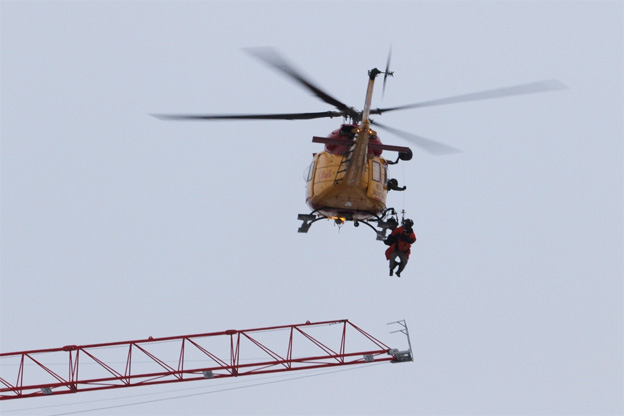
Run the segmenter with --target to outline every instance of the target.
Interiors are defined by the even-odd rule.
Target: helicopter
[[[247,52],[308,90],[324,102],[333,106],[335,111],[270,114],[151,114],[157,118],[164,120],[198,121],[223,120],[302,120],[341,117],[344,123],[325,137],[314,136],[312,142],[326,145],[324,150],[314,154],[306,174],[306,202],[312,210],[309,214],[298,214],[298,220],[303,221],[297,232],[307,233],[312,224],[323,219],[334,220],[339,226],[350,220],[357,227],[363,223],[375,231],[377,240],[385,240],[387,231],[398,227],[398,217],[395,209],[385,207],[388,191],[404,191],[406,187],[400,187],[396,179],[388,177],[388,166],[411,160],[413,153],[409,147],[387,145],[382,143],[372,125],[403,138],[432,154],[439,155],[460,152],[450,146],[385,125],[371,119],[370,115],[381,115],[386,112],[496,98],[563,89],[568,88],[558,80],[548,80],[483,91],[440,99],[385,108],[372,108],[373,89],[376,77],[383,74],[383,92],[388,78],[394,74],[389,70],[391,57],[390,51],[384,71],[374,68],[368,71],[368,81],[363,110],[359,110],[340,101],[324,91],[305,77],[272,48],[246,48]],[[398,156],[394,162],[381,156],[383,151],[396,152]]]

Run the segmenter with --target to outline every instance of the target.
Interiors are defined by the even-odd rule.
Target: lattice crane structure
[[[243,376],[379,362],[404,362],[413,360],[411,346],[406,350],[392,349],[347,320],[338,320],[290,325],[189,335],[84,345],[68,345],[64,347],[7,353],[0,353],[0,400],[35,397],[128,387]],[[403,327],[400,331],[409,337],[405,321],[396,321]]]

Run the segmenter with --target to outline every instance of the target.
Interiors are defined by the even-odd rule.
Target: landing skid
[[[380,216],[370,213],[366,213],[375,218],[365,220],[349,218],[349,216],[341,217],[339,218],[329,217],[318,212],[326,209],[322,208],[311,212],[310,214],[299,214],[298,219],[302,221],[302,225],[298,229],[298,233],[307,233],[313,223],[323,219],[334,219],[338,225],[351,220],[357,228],[360,224],[364,224],[371,228],[376,234],[376,239],[382,241],[386,239],[387,230],[394,230],[398,225],[398,218],[396,212],[393,208],[388,208]],[[370,223],[376,223],[375,227]]]

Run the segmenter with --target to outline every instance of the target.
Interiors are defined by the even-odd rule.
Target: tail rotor
[[[387,79],[389,76],[393,76],[393,71],[389,71],[391,59],[392,52],[392,48],[390,48],[388,55],[386,68],[385,68],[383,81],[382,92],[382,101],[384,96],[386,87],[386,83]]]

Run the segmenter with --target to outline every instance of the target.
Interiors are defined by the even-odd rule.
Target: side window
[[[380,163],[376,161],[372,161],[372,179],[377,182],[381,182],[382,178],[382,171]]]
[[[307,177],[306,180],[307,182],[311,181],[313,176],[314,170],[315,160],[313,160],[308,169]]]
[[[384,165],[382,171],[382,182],[384,185],[384,187],[387,183],[387,169],[388,171],[387,165]]]

